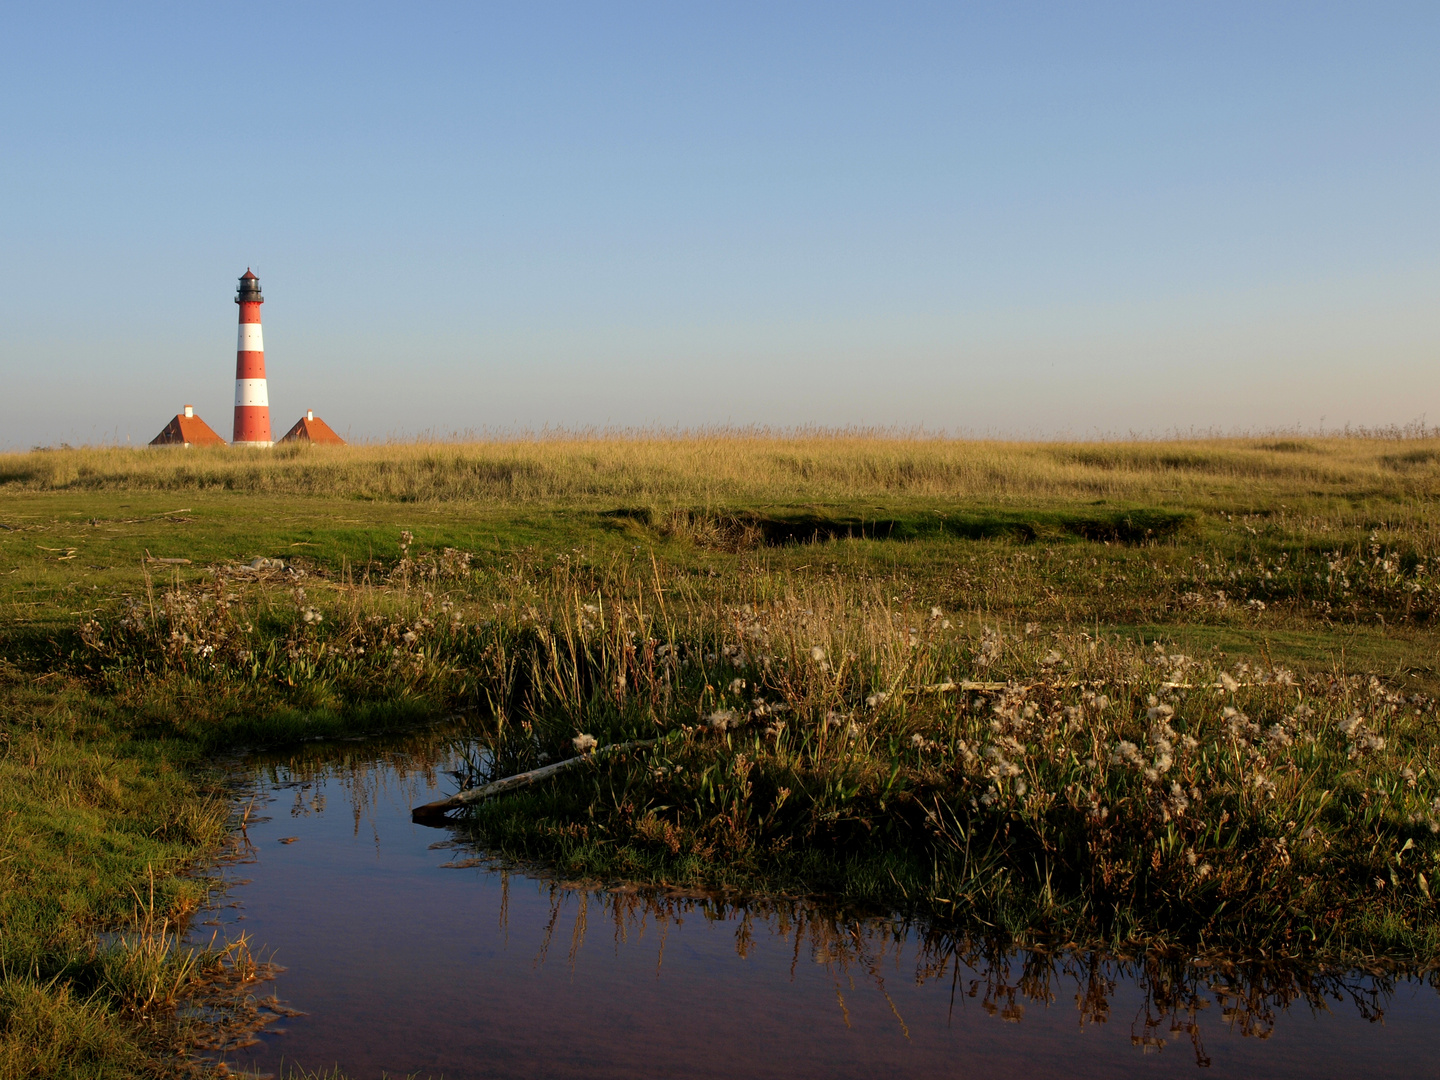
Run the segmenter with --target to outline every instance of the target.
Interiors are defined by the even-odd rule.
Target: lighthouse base
[[[272,448],[274,444],[273,441],[233,441],[230,446],[238,448]]]

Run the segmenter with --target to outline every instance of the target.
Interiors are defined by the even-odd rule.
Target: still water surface
[[[398,742],[325,744],[249,763],[251,860],[226,872],[237,884],[206,922],[230,937],[240,930],[285,969],[272,986],[281,999],[305,1013],[261,1033],[259,1044],[228,1055],[231,1066],[275,1074],[293,1065],[316,1071],[340,1067],[351,1077],[663,1077],[1154,1077],[1190,1075],[1329,1077],[1364,1076],[1440,1077],[1440,994],[1420,981],[1381,986],[1366,978],[1227,977],[1213,971],[1022,954],[993,956],[915,926],[840,916],[801,904],[743,904],[665,893],[587,888],[497,868],[456,834],[410,823],[410,807],[456,790],[448,771],[464,747],[458,738],[433,733]]]

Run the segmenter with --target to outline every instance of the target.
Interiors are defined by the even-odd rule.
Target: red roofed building
[[[200,418],[195,414],[193,406],[185,405],[182,413],[176,415],[156,437],[150,442],[150,446],[182,446],[186,448],[193,446],[222,446],[226,445],[224,440]]]
[[[318,444],[344,444],[344,440],[339,437],[324,421],[317,418],[311,409],[282,437],[281,442],[306,441]]]

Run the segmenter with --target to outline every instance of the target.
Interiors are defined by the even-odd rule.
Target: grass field
[[[0,721],[0,1074],[152,1076],[193,1034],[173,1007],[207,968],[165,948],[165,926],[194,909],[200,889],[178,874],[220,843],[230,810],[206,765],[217,753],[320,734],[396,728],[462,709],[491,748],[477,781],[599,746],[594,763],[470,814],[477,836],[570,873],[813,893],[988,928],[1011,939],[1264,951],[1273,956],[1425,963],[1440,953],[1431,885],[1437,853],[1435,616],[1440,609],[1440,439],[1414,430],[1376,435],[1081,444],[989,443],[818,433],[802,437],[741,433],[238,451],[51,450],[0,457]],[[652,751],[606,755],[611,742],[659,737]]]

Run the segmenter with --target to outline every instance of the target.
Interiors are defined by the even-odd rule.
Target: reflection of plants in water
[[[1281,1014],[1300,1003],[1315,1012],[1328,1012],[1332,1003],[1350,1002],[1362,1018],[1372,1022],[1384,1020],[1384,1005],[1397,986],[1397,975],[1306,968],[1266,962],[1217,964],[1150,954],[1122,958],[1099,952],[1062,952],[1015,951],[931,931],[919,942],[919,980],[943,977],[950,969],[956,989],[969,998],[979,998],[986,1012],[1016,1023],[1024,1016],[1024,1001],[1052,1005],[1061,995],[1061,987],[1072,988],[1080,1025],[1109,1022],[1116,988],[1129,983],[1141,991],[1142,1000],[1131,1021],[1131,1042],[1145,1052],[1157,1052],[1178,1036],[1189,1041],[1199,1066],[1211,1062],[1202,1041],[1200,1014],[1217,1007],[1223,1027],[1244,1037],[1269,1039]]]
[[[324,812],[330,784],[338,785],[349,804],[357,836],[363,820],[373,821],[379,802],[388,795],[407,808],[433,789],[471,751],[472,739],[457,727],[444,727],[386,739],[354,740],[353,749],[344,742],[305,743],[281,753],[260,754],[248,759],[255,786],[273,791],[292,790],[291,816],[304,817]]]
[[[910,1030],[884,982],[886,973],[912,961],[916,985],[950,980],[952,1013],[956,1002],[974,999],[987,1014],[1013,1024],[1024,1021],[1027,1004],[1048,1007],[1068,997],[1074,1002],[1080,1026],[1109,1023],[1117,991],[1131,985],[1142,996],[1131,1020],[1131,1043],[1145,1053],[1159,1052],[1176,1040],[1188,1043],[1199,1067],[1211,1064],[1202,1035],[1201,1014],[1212,1014],[1210,1028],[1261,1040],[1270,1039],[1282,1015],[1298,1005],[1317,1013],[1348,1004],[1367,1022],[1383,1022],[1387,1003],[1402,980],[1421,977],[1440,990],[1436,973],[1363,972],[1309,968],[1268,961],[1246,963],[1163,956],[1152,952],[1126,957],[1098,951],[1028,950],[893,919],[865,918],[798,900],[753,899],[735,902],[718,895],[659,889],[592,887],[582,883],[548,881],[538,886],[547,893],[550,910],[535,964],[544,964],[569,912],[571,920],[567,961],[573,968],[596,911],[611,927],[616,946],[657,931],[656,971],[663,965],[667,932],[690,918],[733,923],[736,954],[745,959],[755,950],[757,933],[777,938],[792,945],[791,979],[803,955],[828,970],[846,1027],[851,1023],[844,990],[867,984],[879,992],[908,1039]],[[502,870],[502,927],[508,918],[511,875]]]

